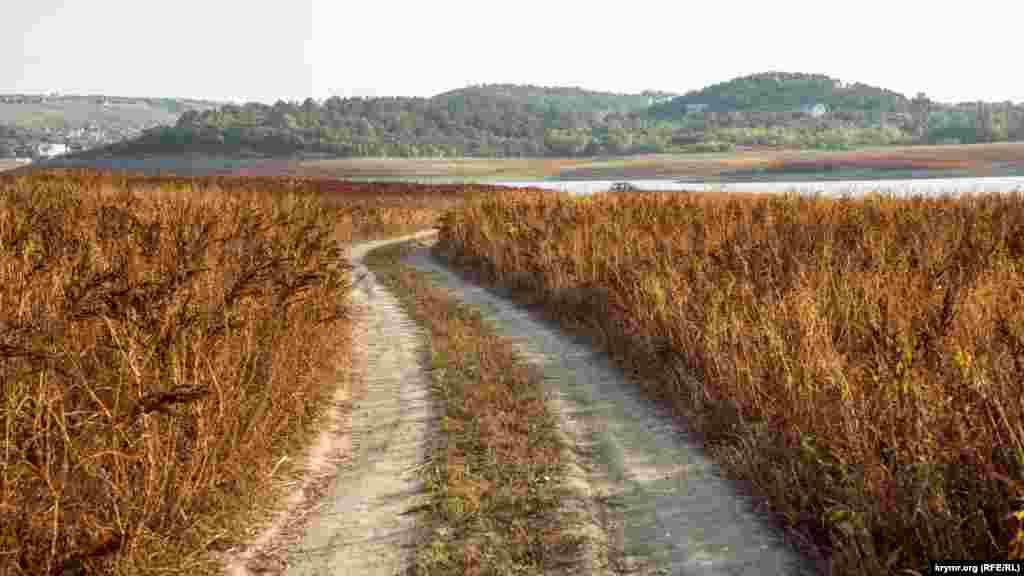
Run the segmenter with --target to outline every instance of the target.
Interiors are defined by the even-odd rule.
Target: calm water
[[[867,192],[889,192],[899,195],[910,195],[919,194],[932,195],[948,193],[952,194],[1024,191],[1024,177],[1008,177],[908,179],[904,180],[846,180],[803,182],[760,182],[704,183],[681,182],[674,180],[618,180],[596,181],[520,181],[491,182],[495,184],[514,187],[534,187],[567,192],[573,195],[585,195],[608,190],[617,182],[627,182],[640,190],[657,191],[688,191],[761,192],[777,193],[793,191],[806,194],[821,193],[828,195],[855,195]]]

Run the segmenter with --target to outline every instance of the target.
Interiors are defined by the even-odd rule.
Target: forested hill
[[[429,97],[331,98],[324,101],[230,104],[211,110],[182,113],[175,126],[151,129],[138,138],[74,156],[87,161],[94,156],[131,156],[193,152],[240,156],[251,154],[276,156],[312,153],[342,156],[533,156],[582,156],[677,152],[726,151],[738,146],[844,149],[866,146],[923,142],[966,143],[1024,139],[1024,105],[969,103],[954,105],[935,103],[920,93],[912,100],[895,92],[858,83],[848,85],[820,74],[766,73],[731,80],[682,96],[652,91],[635,94],[617,94],[572,88],[553,88],[504,84],[473,86]]]
[[[910,100],[903,95],[893,91],[860,83],[847,84],[825,75],[781,72],[767,72],[737,78],[705,87],[664,103],[654,105],[649,112],[653,117],[668,118],[677,117],[685,114],[695,106],[704,107],[707,111],[718,112],[748,111],[753,112],[784,112],[818,104],[822,104],[833,110],[870,112],[909,113]]]
[[[602,152],[659,151],[669,139],[664,130],[656,134],[653,126],[640,115],[652,103],[668,100],[675,95],[651,90],[638,94],[617,94],[572,88],[553,88],[502,84],[473,86],[427,98],[396,97],[328,99],[322,103],[307,98],[302,104],[279,101],[272,106],[256,103],[224,106],[217,110],[183,113],[175,126],[150,131],[141,138],[92,152],[96,154],[172,153],[186,150],[270,154],[313,152],[351,156],[382,155],[411,156],[466,155],[477,156],[530,156],[596,154]],[[609,135],[609,126],[616,127],[617,132]]]
[[[480,103],[493,105],[518,111],[540,114],[563,114],[574,113],[582,115],[615,113],[626,114],[647,109],[651,104],[669,100],[677,95],[669,93],[650,90],[637,94],[623,94],[585,90],[577,87],[542,87],[530,85],[494,84],[468,87],[440,94],[431,99],[434,103],[450,107],[464,105],[476,109]]]

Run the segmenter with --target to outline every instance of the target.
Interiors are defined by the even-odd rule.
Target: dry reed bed
[[[342,249],[355,236],[381,234],[430,221],[472,190],[406,186],[342,185],[298,179],[158,178],[75,170],[0,177],[0,382],[2,386],[0,475],[0,574],[80,573],[211,573],[218,570],[208,554],[244,540],[243,526],[268,511],[278,492],[269,480],[292,472],[284,456],[301,451],[350,356],[347,296],[351,279]]]
[[[664,178],[688,176],[714,177],[724,172],[739,170],[768,169],[777,171],[823,169],[828,165],[847,168],[880,169],[933,169],[940,170],[965,169],[982,176],[995,164],[1024,165],[1024,142],[962,145],[877,147],[847,151],[779,150],[764,149],[755,151],[706,154],[669,154],[643,155],[607,160],[594,160],[585,164],[563,166],[560,174],[563,178],[592,179]]]
[[[973,169],[978,170],[989,166],[986,163],[970,159],[926,159],[910,158],[905,159],[880,156],[863,155],[865,156],[839,159],[786,160],[773,161],[763,168],[769,171],[790,172],[817,172],[842,169],[908,170],[962,170]]]
[[[498,189],[490,186],[462,185],[427,185],[404,183],[351,182],[320,178],[290,176],[245,176],[229,175],[198,177],[172,176],[151,176],[126,171],[118,173],[87,169],[49,169],[24,176],[30,178],[39,175],[72,179],[79,186],[91,189],[117,190],[126,189],[138,192],[159,191],[164,194],[186,194],[196,189],[218,192],[224,191],[242,195],[289,194],[316,196],[321,204],[332,210],[336,220],[337,238],[342,241],[369,240],[404,235],[432,227],[443,212],[459,205],[468,198]]]
[[[985,176],[993,172],[996,164],[1005,164],[1019,167],[1024,165],[1024,161],[1017,157],[1007,161],[1004,156],[997,154],[984,154],[983,150],[976,154],[967,155],[957,158],[934,157],[896,154],[889,154],[879,151],[856,153],[848,153],[835,157],[777,159],[765,162],[753,167],[770,172],[825,172],[844,169],[890,170],[905,170],[966,171],[977,176]]]
[[[618,193],[579,198],[549,192],[488,196],[444,217],[437,249],[442,257],[487,281],[513,288],[569,327],[594,335],[657,402],[667,405],[705,442],[713,459],[767,503],[785,530],[829,555],[835,574],[925,573],[928,560],[1020,558],[1024,552],[1024,425],[1024,199],[1019,195],[904,200],[874,196],[857,199],[657,193]],[[703,386],[689,384],[683,373],[695,374]]]

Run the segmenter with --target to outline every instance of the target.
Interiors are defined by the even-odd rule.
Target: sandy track
[[[406,263],[428,273],[457,299],[478,309],[500,335],[513,340],[522,358],[542,370],[552,409],[559,415],[561,433],[571,447],[569,484],[574,496],[565,505],[589,517],[590,550],[573,573],[773,575],[815,573],[810,564],[786,546],[718,474],[712,463],[662,414],[639,397],[620,372],[601,355],[535,319],[512,303],[482,288],[463,281],[421,247],[406,257]],[[358,279],[352,299],[364,311],[356,331],[352,402],[342,395],[337,397],[333,420],[309,454],[305,480],[290,494],[286,510],[228,565],[231,576],[263,574],[400,574],[407,568],[417,529],[413,516],[402,514],[419,503],[420,486],[412,472],[424,459],[431,421],[428,380],[418,362],[418,329],[361,261],[367,252],[381,245],[417,238],[429,246],[434,230],[402,238],[357,245],[350,252]]]
[[[553,408],[559,414],[561,427],[585,473],[585,478],[572,478],[581,494],[589,494],[600,510],[614,570],[621,573],[767,575],[815,573],[810,564],[786,546],[778,536],[718,474],[716,469],[671,421],[639,397],[623,375],[602,356],[530,317],[526,312],[481,287],[463,282],[423,247],[407,256],[406,263],[433,276],[435,284],[447,288],[455,298],[478,309],[499,335],[514,340],[521,357],[542,370]]]
[[[357,282],[351,295],[361,314],[353,335],[352,403],[340,386],[330,422],[308,454],[304,479],[289,495],[282,513],[243,550],[227,561],[227,573],[236,576],[260,574],[317,575],[324,574],[395,575],[403,572],[408,565],[417,530],[414,516],[404,513],[421,502],[421,487],[413,470],[424,462],[431,422],[428,379],[419,362],[419,328],[402,311],[396,299],[377,282],[362,260],[375,247],[412,238],[423,234],[353,246],[350,253]]]

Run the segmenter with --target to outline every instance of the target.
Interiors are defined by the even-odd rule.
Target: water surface
[[[641,190],[654,191],[739,192],[762,192],[775,193],[796,192],[806,194],[821,193],[827,195],[857,195],[869,192],[879,192],[903,195],[923,194],[928,195],[955,194],[1024,192],[1024,176],[1000,177],[944,178],[876,180],[849,180],[766,182],[685,182],[675,179],[645,180],[534,181],[509,181],[493,182],[497,185],[516,187],[536,187],[578,195],[585,195],[609,190],[616,182],[626,182]]]

